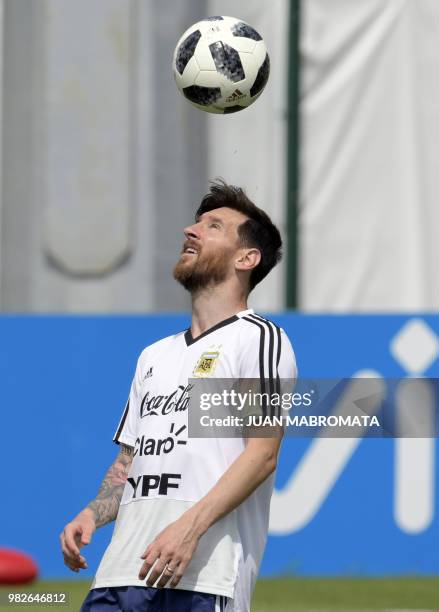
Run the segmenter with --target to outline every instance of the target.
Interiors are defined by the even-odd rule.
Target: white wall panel
[[[285,236],[286,213],[285,208],[286,197],[285,192],[286,108],[288,57],[287,45],[289,6],[288,0],[253,0],[249,2],[238,2],[230,0],[209,0],[209,15],[228,15],[242,19],[252,25],[265,38],[271,63],[270,78],[262,95],[250,108],[228,116],[217,115],[208,117],[207,129],[208,133],[209,173],[211,177],[221,176],[228,182],[244,187],[251,198],[270,215]],[[284,268],[281,263],[255,290],[250,301],[255,308],[266,310],[275,310],[284,307]]]
[[[437,231],[439,220],[439,149],[436,126],[439,122],[439,95],[437,39],[439,28],[439,3],[435,0],[330,0],[306,0],[303,4],[302,42],[303,69],[300,242],[300,307],[312,311],[366,311],[434,309],[439,308],[439,286],[436,272],[439,262]]]
[[[132,120],[130,97],[135,95],[131,80],[131,11],[134,4],[121,0],[76,0],[72,2],[46,1],[45,41],[46,57],[46,101],[45,108],[47,148],[46,208],[46,248],[55,265],[72,274],[101,274],[110,271],[128,256],[132,245],[133,207],[130,179]]]
[[[182,245],[182,228],[192,221],[194,210],[206,187],[205,119],[202,113],[194,113],[177,91],[172,79],[171,60],[175,43],[188,22],[196,21],[205,6],[201,0],[177,4],[171,0],[95,0],[90,3],[48,0],[6,0],[3,169],[6,179],[3,185],[0,282],[3,311],[126,312],[153,310],[184,310],[188,304],[188,296],[172,278],[172,268]]]

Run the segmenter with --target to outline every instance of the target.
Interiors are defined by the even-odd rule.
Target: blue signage
[[[36,560],[44,577],[73,576],[63,565],[58,539],[63,526],[96,494],[103,475],[118,452],[111,440],[126,399],[137,358],[145,345],[188,326],[187,315],[101,317],[1,316],[0,372],[2,383],[3,478],[2,531],[0,544],[29,552]],[[339,439],[309,438],[285,438],[282,448],[271,512],[270,534],[262,567],[262,575],[359,575],[434,574],[439,572],[439,558],[435,550],[439,529],[436,486],[437,450],[435,440],[427,437],[386,439],[357,437]],[[285,313],[270,317],[286,330],[295,348],[300,376],[307,378],[333,378],[368,377],[401,379],[420,378],[420,393],[429,396],[429,378],[438,377],[439,337],[439,316],[318,316]],[[86,554],[90,568],[85,575],[92,576],[111,534],[111,526],[98,531]],[[417,406],[401,381],[393,399],[416,417]]]

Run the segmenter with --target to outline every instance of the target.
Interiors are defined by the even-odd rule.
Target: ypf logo
[[[403,532],[415,534],[425,531],[433,520],[434,510],[435,442],[433,436],[435,421],[435,402],[434,391],[429,379],[421,379],[439,357],[439,340],[435,332],[421,319],[416,318],[407,322],[391,340],[389,348],[394,360],[406,371],[407,379],[399,382],[395,397],[395,411],[396,421],[404,432],[405,423],[418,428],[415,432],[417,437],[395,438],[395,477],[393,511],[396,524]],[[361,429],[355,438],[335,439],[325,435],[314,439],[283,489],[273,492],[270,520],[270,533],[278,535],[290,534],[301,529],[311,522],[318,512],[352,456],[362,440],[362,433]],[[356,378],[370,378],[374,393],[368,406],[368,413],[372,414],[379,409],[387,391],[383,375],[375,370],[361,370],[352,375],[353,380],[344,393],[355,395]],[[422,406],[422,419],[418,412]],[[420,379],[408,383],[411,378]]]
[[[132,498],[135,499],[138,497],[149,497],[152,492],[161,496],[166,496],[170,489],[178,489],[181,478],[181,474],[169,473],[164,473],[160,474],[146,474],[133,478],[131,477],[126,480],[132,486],[133,490]]]

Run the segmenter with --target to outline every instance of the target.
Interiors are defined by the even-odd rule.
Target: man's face
[[[194,225],[185,228],[184,232],[186,239],[179,259],[174,269],[174,278],[184,286],[188,291],[192,292],[221,283],[234,274],[236,257],[241,246],[239,241],[238,230],[239,225],[246,221],[247,217],[241,213],[227,207],[223,207],[204,213]]]

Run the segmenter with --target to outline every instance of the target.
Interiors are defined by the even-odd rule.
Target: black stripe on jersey
[[[119,444],[119,438],[123,429],[128,413],[129,409],[129,405],[130,403],[128,398],[128,400],[126,406],[117,431],[113,439],[115,443]]]
[[[270,338],[268,355],[270,392],[272,395],[275,391],[280,394],[280,382],[278,368],[280,360],[281,348],[281,339],[280,328],[272,322],[258,315],[249,315],[260,321],[266,325],[269,330],[269,336]],[[281,412],[281,406],[274,406],[270,404],[271,409],[269,414],[272,416],[280,416]],[[274,362],[274,329],[277,333],[277,346],[276,365]],[[273,371],[275,368],[275,377]]]
[[[264,355],[265,339],[265,327],[260,323],[246,316],[241,318],[257,326],[260,330],[259,358],[259,369],[261,384],[261,393],[265,393]],[[263,417],[267,416],[267,408],[263,401],[262,410],[263,408]]]
[[[269,387],[270,399],[274,392],[273,369],[273,362],[274,340],[274,336],[272,327],[268,323],[268,322],[261,317],[257,317],[259,316],[252,314],[249,316],[256,320],[260,321],[267,326],[269,334],[268,347],[268,373]],[[270,417],[274,416],[275,408],[270,402]]]
[[[239,318],[236,314],[218,323],[204,332],[199,335],[195,338],[193,338],[192,333],[190,328],[187,329],[184,336],[187,346],[189,346],[194,343],[200,339],[222,327],[234,322],[235,321],[239,320]]]
[[[280,385],[279,371],[278,370],[280,361],[281,353],[281,333],[280,329],[276,324],[275,326],[277,334],[278,343],[277,348],[276,370],[276,390],[279,394],[281,392]]]

